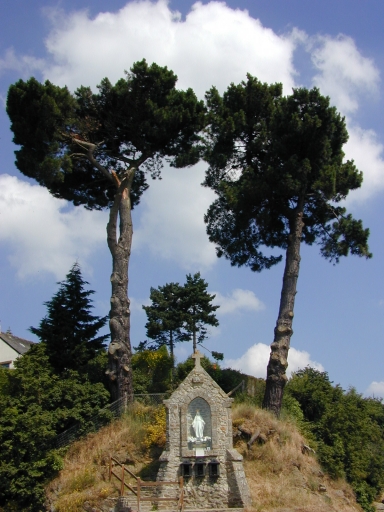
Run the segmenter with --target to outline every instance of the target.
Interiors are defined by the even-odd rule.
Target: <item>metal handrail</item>
[[[232,395],[236,390],[242,386],[244,391],[245,383],[245,381],[244,380],[242,381],[233,389],[229,392],[227,394],[228,397]]]
[[[113,474],[121,483],[120,495],[124,496],[125,487],[126,487],[133,492],[137,499],[137,511],[140,512],[140,502],[149,501],[149,502],[172,501],[178,501],[178,509],[182,512],[184,511],[184,480],[181,476],[178,481],[163,481],[153,482],[143,481],[128,469],[114,457],[111,456],[109,464],[109,480],[110,482]],[[178,498],[152,497],[141,497],[141,489],[144,487],[157,487],[165,485],[178,485],[180,490],[180,494]],[[126,471],[128,473],[136,480],[136,489],[125,482],[124,476]],[[112,461],[119,465],[122,469],[121,477],[112,470]]]

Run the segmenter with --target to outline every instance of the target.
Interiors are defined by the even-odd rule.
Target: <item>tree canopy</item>
[[[9,88],[7,103],[7,112],[12,122],[11,128],[14,133],[14,143],[22,147],[15,152],[17,166],[24,175],[35,179],[56,197],[67,199],[77,205],[83,204],[90,209],[110,208],[114,203],[117,183],[132,165],[137,166],[130,192],[132,205],[137,204],[143,191],[147,188],[147,171],[154,177],[158,177],[162,165],[161,158],[168,156],[172,165],[179,166],[195,163],[199,157],[198,138],[195,132],[200,129],[203,104],[197,101],[192,90],[180,91],[175,88],[177,77],[172,71],[154,64],[150,66],[143,60],[134,64],[129,72],[113,86],[107,78],[102,79],[96,95],[89,87],[80,86],[73,95],[66,87],[56,86],[47,80],[43,85],[33,77],[26,82],[20,80]]]
[[[174,343],[188,340],[188,338],[182,330],[183,321],[181,300],[182,288],[179,284],[171,282],[159,287],[156,289],[151,287],[150,294],[151,305],[142,307],[146,313],[148,319],[146,324],[147,336],[154,341],[153,348],[159,348],[165,345],[169,347],[171,357],[174,357]]]
[[[199,272],[193,275],[189,274],[186,277],[186,283],[182,286],[178,283],[168,283],[155,289],[151,287],[150,298],[153,304],[142,307],[146,312],[148,320],[146,324],[147,336],[156,342],[150,346],[146,343],[141,343],[141,348],[157,348],[168,344],[172,358],[173,356],[174,343],[193,340],[193,351],[197,350],[195,345],[207,338],[207,330],[206,325],[216,326],[220,325],[214,312],[220,307],[211,303],[215,297],[207,292],[208,283],[204,280]]]
[[[192,340],[193,344],[193,353],[196,349],[197,343],[201,343],[209,336],[206,325],[216,327],[220,324],[215,313],[220,306],[212,303],[216,295],[207,293],[208,284],[201,276],[199,271],[193,275],[188,273],[186,277],[186,282],[181,291],[182,316],[183,322],[183,329],[188,340]]]
[[[107,323],[107,316],[99,317],[91,314],[92,304],[90,297],[94,292],[93,290],[85,290],[84,286],[90,283],[83,280],[80,267],[76,262],[67,275],[65,280],[59,283],[59,290],[50,301],[46,301],[47,311],[47,316],[41,320],[38,328],[31,326],[30,331],[39,337],[46,347],[46,352],[52,365],[56,372],[60,373],[66,370],[82,370],[90,360],[103,350],[105,341],[109,338],[108,334],[97,336],[98,332]]]
[[[204,185],[212,188],[218,196],[209,209],[205,217],[209,239],[216,244],[218,256],[226,256],[234,266],[249,266],[254,272],[269,268],[282,260],[281,250],[285,251],[285,266],[279,311],[267,374],[267,383],[263,406],[279,414],[283,391],[286,380],[287,357],[290,343],[296,286],[300,264],[300,243],[318,244],[322,256],[336,264],[342,256],[352,254],[371,258],[367,242],[370,230],[364,229],[360,220],[355,220],[340,203],[350,191],[361,186],[362,176],[352,161],[345,161],[342,148],[348,138],[345,121],[318,89],[295,89],[291,95],[283,98],[281,84],[267,85],[248,74],[247,80],[237,85],[232,84],[222,96],[214,87],[207,94],[209,121],[206,158],[209,164]]]
[[[172,166],[179,167],[196,163],[200,156],[199,133],[204,124],[204,103],[197,100],[193,90],[183,91],[176,89],[177,76],[170,70],[143,60],[134,64],[129,72],[113,86],[106,77],[100,84],[96,94],[88,87],[79,87],[73,95],[66,87],[59,87],[47,81],[43,84],[32,78],[25,82],[20,80],[9,88],[7,106],[15,143],[21,147],[16,152],[16,165],[23,174],[35,179],[53,195],[89,209],[111,209],[107,227],[107,241],[112,257],[110,328],[111,332],[111,343],[109,351],[109,374],[111,389],[116,399],[122,396],[132,397],[132,379],[130,333],[130,303],[128,297],[128,269],[133,234],[131,210],[148,186],[147,177],[159,178],[164,157]]]

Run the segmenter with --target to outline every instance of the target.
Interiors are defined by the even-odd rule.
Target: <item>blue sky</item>
[[[4,107],[8,86],[20,78],[34,77],[74,89],[80,85],[95,87],[105,75],[115,82],[134,62],[143,58],[171,68],[178,74],[180,88],[192,87],[200,97],[214,84],[223,92],[230,82],[240,82],[248,72],[267,82],[282,82],[286,95],[296,86],[318,87],[346,117],[350,139],[344,151],[364,173],[364,186],[347,199],[347,208],[371,230],[370,247],[375,257],[369,261],[350,256],[334,266],[323,260],[317,247],[303,247],[288,371],[310,364],[328,372],[332,380],[346,388],[353,385],[360,392],[384,397],[384,350],[383,205],[384,187],[383,68],[383,32],[384,4],[379,0],[338,0],[334,1],[278,0],[212,2],[196,3],[178,0],[167,2],[84,1],[4,0],[0,6],[0,318],[3,331],[10,328],[15,335],[33,339],[27,327],[36,326],[45,314],[44,302],[50,299],[74,261],[79,261],[85,277],[96,292],[94,298],[97,314],[107,314],[109,307],[111,261],[105,238],[106,213],[89,212],[58,200],[19,173],[14,164],[14,147]],[[145,339],[145,315],[140,306],[148,302],[149,289],[172,281],[185,282],[185,274],[200,271],[217,297],[219,325],[204,344],[208,349],[224,352],[227,364],[264,378],[278,310],[283,270],[283,263],[258,275],[245,268],[234,268],[226,261],[217,259],[204,231],[203,214],[215,196],[201,185],[205,167],[202,162],[192,169],[174,170],[164,167],[162,181],[153,182],[134,212],[134,235],[129,294],[132,301],[132,345]],[[181,344],[176,351],[180,361],[192,352],[190,344]]]

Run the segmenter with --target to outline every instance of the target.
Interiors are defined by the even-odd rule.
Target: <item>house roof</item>
[[[23,354],[27,352],[29,348],[35,343],[30,341],[17,337],[10,333],[4,333],[0,332],[0,339],[10,346],[13,349],[19,354]]]

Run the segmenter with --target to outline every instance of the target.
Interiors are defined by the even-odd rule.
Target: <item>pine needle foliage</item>
[[[294,89],[291,95],[283,97],[281,84],[264,84],[248,74],[247,79],[237,85],[231,84],[222,96],[215,87],[206,93],[209,122],[207,129],[207,144],[206,159],[209,164],[204,185],[210,187],[218,196],[209,208],[205,217],[209,239],[216,245],[217,256],[228,258],[233,266],[248,266],[254,273],[270,268],[284,259],[280,252],[285,251],[285,266],[278,314],[267,372],[267,379],[263,407],[279,415],[281,409],[284,388],[287,381],[286,371],[293,321],[295,299],[301,259],[300,250],[302,244],[319,244],[321,256],[334,263],[349,254],[367,258],[372,258],[368,245],[369,230],[364,228],[361,220],[354,219],[341,204],[351,190],[359,189],[362,182],[362,174],[352,161],[345,161],[343,147],[348,138],[345,120],[316,87],[310,90],[303,88]]]
[[[152,287],[150,293],[151,305],[142,307],[146,312],[148,320],[146,324],[147,336],[155,341],[153,343],[141,342],[137,349],[142,350],[148,349],[153,350],[165,345],[169,347],[171,356],[173,359],[174,343],[185,341],[193,341],[193,351],[195,351],[198,343],[202,343],[208,336],[207,325],[217,327],[219,323],[215,313],[220,305],[212,305],[215,295],[207,293],[208,284],[201,276],[200,272],[193,274],[187,274],[185,283],[182,287],[179,283],[169,283],[156,289]],[[221,358],[221,353],[215,353]]]
[[[96,357],[104,348],[104,343],[110,335],[98,335],[99,330],[104,327],[107,322],[108,316],[101,317],[92,315],[91,311],[93,306],[90,296],[96,292],[92,290],[86,290],[85,286],[90,284],[83,279],[79,264],[75,263],[67,275],[65,280],[59,283],[59,290],[50,301],[45,302],[47,309],[47,314],[41,321],[38,327],[31,327],[30,331],[37,336],[45,345],[49,360],[56,372],[61,373],[66,370],[82,370],[90,360]]]

